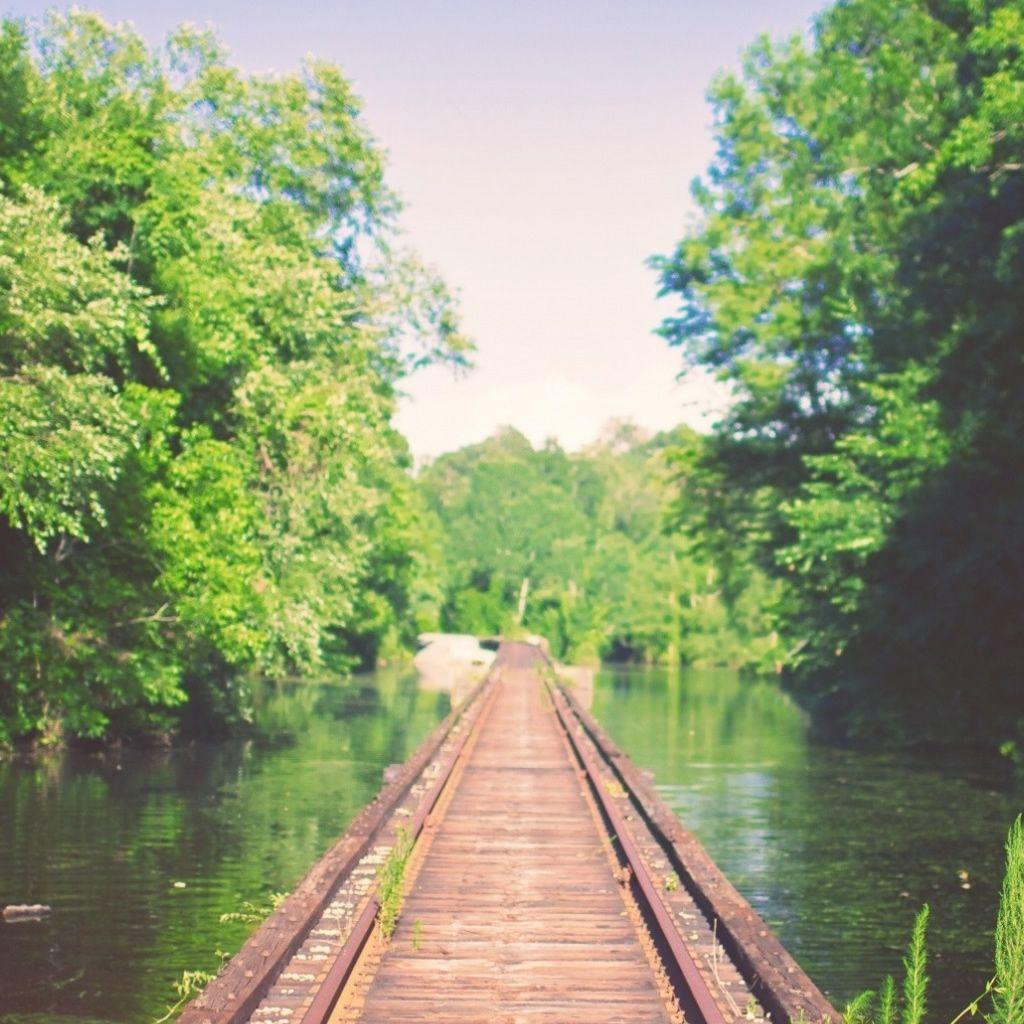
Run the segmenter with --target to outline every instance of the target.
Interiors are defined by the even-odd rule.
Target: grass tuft
[[[378,920],[383,938],[388,940],[393,933],[397,923],[404,894],[405,871],[413,845],[409,830],[400,826],[396,831],[395,843],[379,872],[378,896],[380,904]]]
[[[1006,844],[1007,860],[996,927],[995,950],[995,981],[992,1011],[986,1017],[988,1024],[1020,1024],[1024,1019],[1024,820],[1019,816],[1011,827]]]
[[[922,1024],[925,1017],[928,980],[927,972],[926,932],[929,915],[929,907],[925,903],[915,920],[910,945],[903,961],[905,970],[903,1024]]]

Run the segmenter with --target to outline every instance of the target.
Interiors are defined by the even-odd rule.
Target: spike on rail
[[[576,1024],[653,1021],[716,1024],[758,1020],[781,1024],[842,1024],[840,1016],[630,761],[561,685],[544,653],[525,643],[503,643],[485,683],[445,720],[181,1017],[182,1024],[308,1024],[513,1021],[572,1021]],[[402,853],[404,903],[393,935],[384,936],[379,925],[382,898],[391,904],[397,893],[381,893],[379,875],[398,848]]]

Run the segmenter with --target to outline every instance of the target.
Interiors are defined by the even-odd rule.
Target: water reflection
[[[72,753],[0,764],[0,903],[44,902],[53,905],[53,914],[43,922],[0,926],[0,1022],[144,1022],[161,1015],[175,981],[185,969],[214,967],[218,948],[233,951],[242,943],[249,926],[219,923],[219,915],[291,887],[380,786],[383,768],[406,757],[449,709],[449,694],[421,689],[415,673],[395,669],[342,682],[268,684],[256,693],[256,737],[245,741],[192,744],[182,749],[94,754]]]
[[[0,1023],[139,1024],[159,1017],[182,970],[215,967],[217,949],[233,951],[242,943],[249,926],[219,923],[220,914],[290,887],[378,789],[384,766],[403,760],[461,695],[422,685],[414,672],[391,670],[342,682],[268,684],[257,693],[255,736],[245,741],[195,744],[175,750],[66,755],[0,764],[0,903],[43,902],[55,908],[44,922],[0,926]],[[951,1016],[982,985],[991,960],[991,937],[1005,831],[1022,802],[991,764],[963,760],[936,765],[918,758],[870,756],[809,745],[800,711],[772,685],[743,683],[731,672],[600,671],[593,684],[593,710],[620,744],[656,776],[660,790],[817,981],[838,1000],[895,969],[915,911],[926,900],[932,905],[936,1010]],[[966,870],[971,888],[963,890],[956,872]]]
[[[880,756],[809,745],[802,713],[772,684],[742,682],[734,673],[719,671],[669,671],[603,670],[595,682],[594,713],[638,763],[654,772],[659,790],[686,823],[700,837],[727,875],[769,922],[808,972],[838,1002],[896,971],[915,911],[926,901],[931,905],[935,1019],[952,1016],[983,987],[992,963],[992,937],[1005,833],[1023,802],[998,765],[964,758],[939,762],[915,756]],[[970,888],[963,888],[959,872],[967,870]]]

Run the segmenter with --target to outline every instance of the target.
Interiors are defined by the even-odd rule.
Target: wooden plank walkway
[[[463,708],[452,713],[219,975],[182,1013],[180,1024],[476,1024],[617,1024],[740,1024],[840,1024],[843,1020],[636,768],[567,692],[554,685],[551,665],[535,646],[504,642],[487,681]],[[414,843],[405,871],[405,898],[395,933],[386,939],[376,926],[380,903],[379,870],[410,835]]]
[[[499,692],[403,908],[401,922],[377,969],[358,1018],[368,1024],[403,1024],[414,1021],[536,1024],[557,1021],[597,1024],[665,1022],[671,1018],[625,901],[606,835],[601,830],[579,774],[572,766],[548,698],[529,659],[520,657],[521,667],[506,662]]]

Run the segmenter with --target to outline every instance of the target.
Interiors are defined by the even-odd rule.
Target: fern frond
[[[846,1024],[872,1024],[872,1009],[875,993],[871,990],[865,990],[846,1003],[843,1015]]]
[[[1006,844],[1007,860],[996,925],[995,958],[995,987],[992,1012],[986,1018],[989,1024],[1018,1024],[1024,1020],[1024,819],[1020,815],[1011,827]]]
[[[927,960],[926,945],[926,932],[929,915],[929,907],[925,903],[915,920],[910,945],[903,961],[905,970],[903,1024],[923,1024],[926,1007],[926,993],[929,980],[926,971]]]

